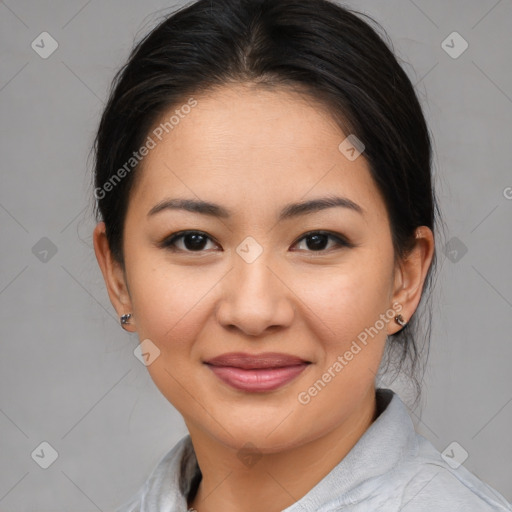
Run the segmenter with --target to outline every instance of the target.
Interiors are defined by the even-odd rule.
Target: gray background
[[[153,27],[161,10],[177,5],[162,0],[130,1],[46,1],[10,0],[0,3],[0,142],[1,156],[0,223],[1,229],[0,320],[2,356],[0,362],[0,511],[109,511],[128,499],[144,481],[157,461],[187,432],[180,416],[154,386],[144,365],[132,354],[139,340],[119,327],[94,256],[91,236],[93,227],[90,147],[110,81],[135,41]],[[436,294],[430,367],[424,387],[423,410],[412,411],[417,427],[441,452],[454,440],[470,454],[464,465],[512,501],[512,380],[510,371],[512,315],[511,229],[512,211],[511,139],[512,99],[512,2],[491,0],[374,0],[348,3],[376,18],[388,32],[410,78],[416,84],[435,139],[435,167],[437,187],[449,232],[439,248],[441,265]],[[60,46],[48,59],[41,58],[30,45],[44,30],[50,33]],[[440,44],[455,30],[469,43],[469,48],[456,59],[447,54]],[[49,469],[42,469],[31,455],[46,440],[59,454]],[[403,384],[393,384],[407,398]]]

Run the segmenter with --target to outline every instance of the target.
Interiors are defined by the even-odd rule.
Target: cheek
[[[137,330],[141,339],[150,338],[164,351],[171,348],[175,351],[181,345],[193,339],[202,322],[198,320],[209,292],[213,289],[219,278],[216,272],[206,272],[198,267],[182,267],[170,264],[161,258],[140,258],[134,266],[129,269],[131,297],[135,316],[137,320]]]
[[[199,338],[204,325],[205,306],[208,302],[208,293],[219,279],[203,271],[200,275],[198,268],[195,273],[190,267],[183,269],[160,260],[159,262],[153,261],[151,265],[139,265],[130,272],[133,309],[137,319],[137,332],[140,342],[149,339],[160,351],[158,356],[147,366],[147,370],[158,389],[176,409],[184,415],[189,415],[195,410],[194,414],[200,417],[201,409],[194,410],[196,403],[191,397],[201,395],[200,383],[190,377],[198,370],[191,355],[195,340]],[[145,260],[139,259],[139,264]]]
[[[138,274],[137,272],[132,273],[132,286],[133,290],[132,297],[133,308],[137,321],[137,330],[140,336],[145,338],[149,337],[160,345],[162,343],[164,333],[172,327],[178,321],[179,307],[176,290],[179,288],[176,282],[168,276],[162,276],[161,272],[151,271],[150,272]]]
[[[386,324],[391,321],[389,317],[383,322],[380,316],[390,309],[388,302],[390,283],[386,265],[369,264],[369,260],[360,257],[359,262],[342,271],[332,269],[330,277],[325,276],[304,288],[304,302],[314,310],[315,315],[307,315],[311,320],[309,327],[318,344],[318,364],[313,373],[301,382],[297,400],[301,408],[301,421],[305,431],[318,432],[319,427],[326,430],[342,421],[348,411],[354,410],[367,394],[374,382],[381,360],[387,336]],[[323,427],[319,426],[317,421],[319,417],[323,417]]]
[[[389,277],[388,263],[358,256],[356,263],[356,257],[353,264],[348,264],[342,268],[327,268],[322,272],[311,273],[309,277],[302,277],[301,283],[297,282],[296,288],[301,290],[300,297],[305,307],[304,311],[311,310],[307,316],[326,334],[322,337],[327,345],[335,349],[340,348],[354,339],[366,329],[374,325],[381,315],[390,308],[389,300],[392,283]]]

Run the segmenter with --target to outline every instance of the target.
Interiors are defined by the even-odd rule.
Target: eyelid
[[[184,251],[175,248],[174,243],[178,240],[190,234],[198,234],[203,236],[217,245],[219,245],[215,239],[211,236],[204,232],[199,230],[182,230],[184,231],[179,231],[167,237],[157,245],[164,249],[170,250],[174,250],[177,252],[192,253],[196,253],[198,254],[206,251]]]
[[[340,234],[326,230],[311,230],[301,235],[292,245],[293,246],[304,239],[310,236],[318,234],[326,236],[335,240],[339,246],[350,247],[356,246],[350,242],[347,238]],[[306,251],[308,252],[321,254],[328,252],[324,250],[319,251]]]
[[[161,248],[178,252],[193,254],[200,254],[206,252],[205,250],[196,251],[176,249],[174,245],[175,242],[189,234],[198,234],[203,236],[214,243],[219,246],[218,242],[212,237],[203,231],[197,230],[184,230],[175,233],[168,237],[158,244]],[[342,235],[337,233],[326,230],[320,230],[318,229],[309,231],[303,234],[292,243],[292,247],[308,237],[314,235],[324,235],[336,241],[338,248],[342,247],[351,248],[355,247],[355,245]],[[306,251],[306,252],[320,255],[325,254],[330,251],[322,250],[317,251]]]

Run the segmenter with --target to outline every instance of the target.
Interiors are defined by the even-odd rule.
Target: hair
[[[369,16],[343,7],[329,0],[199,0],[168,15],[134,46],[126,63],[115,75],[94,142],[95,217],[105,222],[107,239],[114,259],[124,268],[123,245],[123,227],[131,192],[142,167],[138,164],[128,171],[126,165],[146,140],[152,128],[169,109],[185,104],[189,98],[234,83],[254,84],[268,88],[291,88],[325,105],[344,133],[355,135],[365,146],[364,155],[375,183],[385,203],[389,218],[396,262],[405,257],[415,245],[415,228],[426,225],[435,233],[435,222],[440,216],[431,176],[432,154],[430,134],[413,85],[399,63],[393,51],[362,16],[375,23]],[[392,359],[397,372],[406,371],[413,382],[417,395],[421,393],[420,374],[422,348],[429,346],[431,310],[422,344],[419,338],[418,314],[413,315],[406,326],[388,339],[389,356],[385,358],[388,366]],[[422,302],[430,289],[437,258],[435,253],[422,290]]]

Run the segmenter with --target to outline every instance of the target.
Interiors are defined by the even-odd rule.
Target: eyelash
[[[211,241],[215,241],[204,232],[190,230],[176,233],[167,238],[160,244],[161,248],[169,250],[173,252],[180,252],[192,254],[196,253],[199,254],[205,252],[204,250],[195,251],[189,250],[177,249],[175,245],[176,241],[183,238],[188,235],[193,234],[201,235]],[[318,230],[316,231],[311,231],[306,233],[296,240],[293,245],[295,245],[313,235],[321,235],[326,236],[336,242],[337,248],[351,248],[355,246],[343,237],[335,233],[334,233],[328,231]],[[324,249],[316,251],[312,250],[306,250],[306,252],[317,253],[325,253],[331,251]]]

